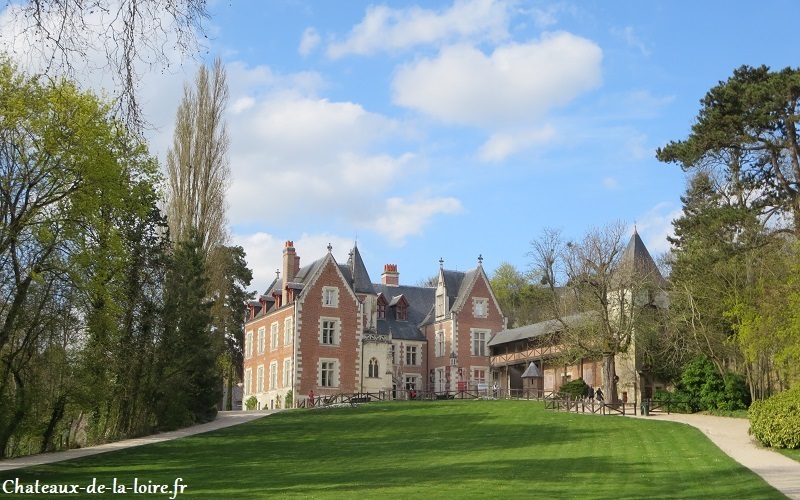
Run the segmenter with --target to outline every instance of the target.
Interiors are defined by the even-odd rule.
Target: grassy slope
[[[686,425],[621,417],[566,414],[543,410],[541,403],[498,401],[372,403],[355,408],[289,411],[228,429],[189,438],[25,470],[0,473],[0,480],[17,477],[29,483],[37,479],[49,483],[88,483],[93,477],[110,484],[113,477],[131,485],[135,476],[142,482],[171,483],[180,476],[189,487],[185,496],[203,494],[213,498],[306,497],[411,498],[478,498],[503,496],[569,498],[784,498],[763,480],[725,455],[697,430]]]

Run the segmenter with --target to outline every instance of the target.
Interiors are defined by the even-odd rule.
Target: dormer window
[[[382,320],[386,319],[386,310],[387,302],[383,295],[379,295],[377,302],[377,319]]]
[[[397,304],[396,309],[396,319],[399,321],[407,321],[407,311],[408,307],[407,306],[404,302],[401,302]]]

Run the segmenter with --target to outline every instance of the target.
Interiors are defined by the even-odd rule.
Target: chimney
[[[288,304],[288,291],[285,289],[288,283],[294,280],[299,266],[299,258],[296,254],[295,249],[293,245],[293,241],[286,241],[284,250],[283,251],[283,268],[282,299],[283,304]]]
[[[399,286],[399,273],[397,270],[397,264],[386,264],[384,267],[384,271],[382,274],[382,283],[386,285],[393,286]]]

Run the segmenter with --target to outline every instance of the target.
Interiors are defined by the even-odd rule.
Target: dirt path
[[[47,453],[0,461],[0,472],[67,460],[138,446],[166,441],[211,431],[246,422],[272,414],[281,410],[269,410],[267,411],[231,411],[219,412],[216,419],[212,422],[174,431],[90,447],[59,452]]]
[[[699,414],[655,414],[648,417],[638,417],[684,423],[699,429],[724,452],[741,464],[761,476],[771,485],[792,499],[800,500],[800,463],[772,450],[759,446],[748,433],[749,425],[749,419],[721,417]]]

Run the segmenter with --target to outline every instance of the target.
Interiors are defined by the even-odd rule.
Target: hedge
[[[800,448],[800,386],[777,394],[765,400],[754,401],[749,410],[750,426],[750,434],[766,446],[795,449]]]

